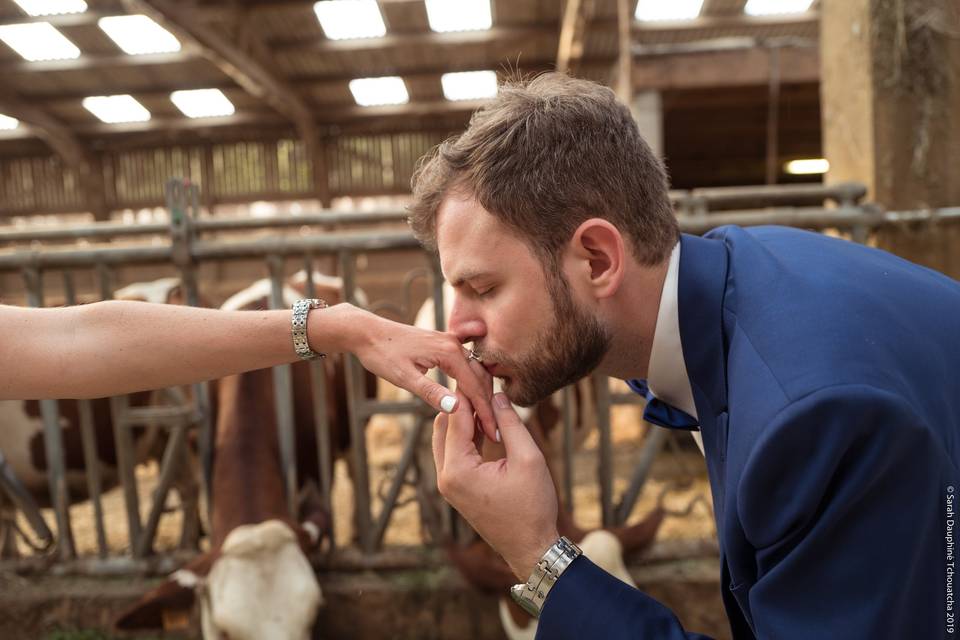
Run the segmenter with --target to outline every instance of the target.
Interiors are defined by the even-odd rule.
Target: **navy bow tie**
[[[639,394],[644,396],[647,400],[643,415],[644,420],[661,427],[688,430],[699,430],[699,423],[695,418],[685,412],[662,401],[654,396],[645,380],[633,379],[625,381],[632,390]]]

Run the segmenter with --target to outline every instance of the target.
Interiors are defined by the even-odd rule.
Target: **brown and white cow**
[[[165,620],[190,610],[199,598],[203,635],[206,640],[249,640],[267,638],[282,640],[306,640],[310,635],[323,596],[307,556],[330,531],[329,520],[314,490],[301,505],[299,522],[289,518],[279,451],[272,371],[264,369],[222,379],[218,383],[217,435],[214,456],[212,495],[211,549],[177,572],[121,615],[116,624],[121,629],[163,628]],[[301,361],[292,366],[298,484],[313,488],[319,475],[312,403],[310,365]],[[326,369],[326,411],[330,426],[334,455],[343,455],[349,447],[349,424],[346,409],[345,369],[341,357],[329,355],[323,362]],[[266,308],[271,283],[263,279],[227,300],[221,309]],[[314,273],[317,295],[334,304],[342,299],[342,280]],[[282,292],[287,306],[303,295],[304,276],[294,276]],[[375,380],[368,376],[368,389],[375,389]]]
[[[0,449],[10,470],[40,507],[51,507],[47,475],[48,469],[39,401],[6,400],[0,402]],[[65,462],[67,488],[72,503],[89,499],[89,494],[80,424],[80,402],[66,399],[58,402],[59,417]],[[109,398],[90,400],[97,457],[100,466],[102,487],[105,492],[118,484],[116,447]],[[198,504],[199,489],[187,465],[180,465],[181,470],[174,484],[183,505],[186,519],[180,548],[196,548],[199,535]],[[115,299],[175,304],[184,304],[179,278],[174,277],[130,285],[115,291]],[[134,458],[136,464],[161,457],[166,440],[163,429],[149,426],[133,428]],[[11,512],[3,507],[4,496],[0,492],[0,556],[16,555]],[[129,394],[129,402],[132,408],[160,403],[165,391]]]

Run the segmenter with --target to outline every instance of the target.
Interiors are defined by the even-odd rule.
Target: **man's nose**
[[[459,296],[455,296],[449,320],[448,331],[452,333],[463,343],[474,341],[485,336],[485,325],[483,321],[470,304]]]

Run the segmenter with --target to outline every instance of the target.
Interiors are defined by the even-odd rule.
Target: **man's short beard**
[[[516,357],[481,350],[485,358],[509,369],[514,374],[504,386],[504,392],[514,404],[527,407],[534,405],[558,390],[581,379],[596,369],[609,350],[612,336],[608,328],[598,319],[580,307],[574,299],[568,283],[559,269],[554,269],[552,274],[547,272],[548,286],[553,305],[554,323],[536,337],[530,349]]]

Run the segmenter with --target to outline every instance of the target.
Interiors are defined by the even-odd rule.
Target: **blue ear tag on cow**
[[[650,390],[646,381],[639,379],[631,379],[626,381],[629,387],[635,392],[644,396],[647,400],[643,415],[644,420],[656,425],[667,428],[687,430],[699,430],[699,424],[697,420],[685,412],[656,398]]]

